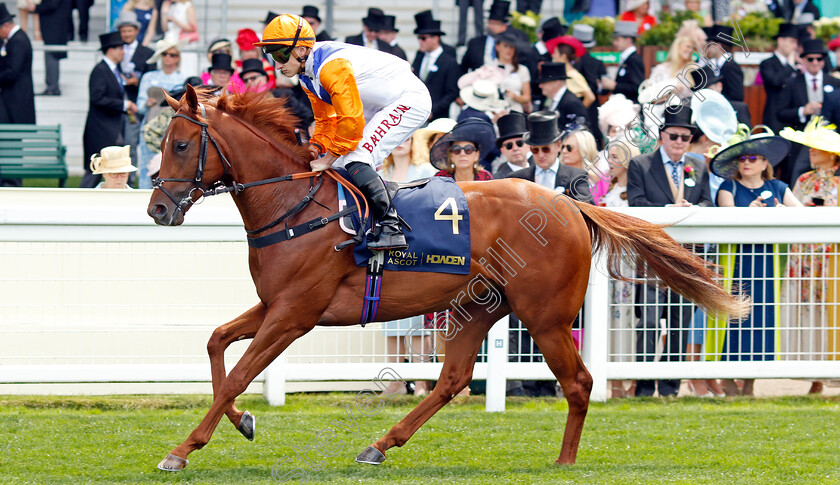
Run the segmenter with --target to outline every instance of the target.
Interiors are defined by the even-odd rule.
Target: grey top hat
[[[138,22],[136,13],[132,11],[122,11],[119,15],[117,21],[115,25],[115,29],[118,30],[125,25],[130,25],[140,30],[141,24]]]
[[[585,47],[589,48],[595,46],[596,42],[594,36],[594,27],[584,24],[575,24],[572,29],[572,33],[573,37],[580,41]]]
[[[613,35],[614,36],[630,37],[635,38],[638,36],[638,26],[635,22],[629,21],[619,21],[615,23],[615,27]]]

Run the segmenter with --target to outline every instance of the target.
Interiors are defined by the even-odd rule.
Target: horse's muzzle
[[[176,207],[167,207],[167,204],[161,203],[154,203],[149,205],[147,212],[149,216],[153,218],[156,224],[167,226],[174,226],[181,225],[184,221],[184,213]]]

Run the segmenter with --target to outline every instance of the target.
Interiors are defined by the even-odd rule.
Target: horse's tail
[[[581,202],[575,201],[589,229],[594,253],[605,249],[608,257],[608,270],[611,277],[625,281],[638,281],[621,274],[621,263],[624,258],[635,256],[637,271],[642,277],[656,278],[670,288],[690,300],[715,317],[743,318],[750,313],[751,305],[749,297],[731,295],[713,280],[718,276],[713,267],[672,239],[662,228],[668,226],[653,224],[643,220]]]

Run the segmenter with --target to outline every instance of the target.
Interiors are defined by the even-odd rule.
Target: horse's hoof
[[[181,458],[169,453],[157,466],[157,468],[163,471],[176,472],[184,469],[188,465],[188,460]]]
[[[386,458],[384,454],[377,449],[372,446],[369,446],[361,453],[354,460],[359,463],[365,463],[374,465],[378,465],[385,461]]]
[[[255,434],[255,420],[254,416],[247,411],[245,411],[242,416],[239,426],[237,428],[248,440],[253,441]]]

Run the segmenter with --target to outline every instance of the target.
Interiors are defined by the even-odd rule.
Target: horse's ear
[[[187,84],[186,88],[186,92],[182,100],[182,104],[185,100],[189,109],[189,112],[194,113],[198,110],[198,104],[197,93],[191,85]]]
[[[178,111],[180,107],[179,101],[172,97],[164,90],[165,99],[169,105],[173,110]]]

